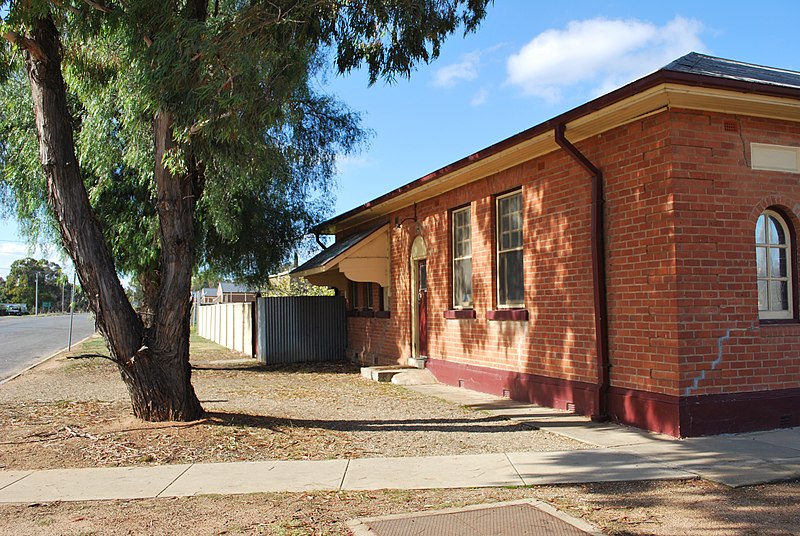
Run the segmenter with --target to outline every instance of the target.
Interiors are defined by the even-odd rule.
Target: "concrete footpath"
[[[682,440],[613,424],[597,424],[579,416],[442,385],[420,385],[410,389],[530,425],[586,443],[588,449],[553,452],[516,452],[474,455],[309,461],[274,461],[32,471],[0,471],[0,503],[17,503],[174,497],[207,494],[234,494],[264,492],[296,492],[318,490],[354,490],[495,487],[611,481],[702,478],[733,486],[738,486],[800,478],[800,428]]]

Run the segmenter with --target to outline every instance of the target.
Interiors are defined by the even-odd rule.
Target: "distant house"
[[[204,288],[196,292],[196,301],[201,305],[205,305],[214,303],[217,297],[218,289],[210,287],[211,288]]]
[[[797,238],[800,231],[800,73],[691,53],[645,77],[475,153],[321,224],[320,233],[336,235],[336,243],[292,272],[314,284],[336,287],[348,300],[348,351],[351,357],[367,364],[423,363],[442,382],[681,436],[800,426],[800,267]]]
[[[227,282],[219,282],[213,303],[233,303],[254,302],[260,294],[258,290],[254,288]]]

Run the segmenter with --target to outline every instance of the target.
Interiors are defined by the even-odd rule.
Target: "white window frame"
[[[472,274],[472,257],[471,208],[472,205],[456,209],[451,212],[451,226],[452,266],[452,305],[454,309],[472,309],[474,306],[474,290],[472,277],[470,283],[469,302],[460,301],[460,293],[456,286],[456,281],[457,265],[469,260],[470,270],[470,274]],[[466,224],[461,227],[466,230],[468,235],[466,240],[461,241],[468,245],[469,253],[459,257],[455,255],[457,250],[456,243],[456,227],[457,215],[465,214],[467,219]]]
[[[364,309],[368,311],[374,310],[373,289],[373,282],[363,282],[362,284],[364,291]]]
[[[497,196],[495,200],[495,220],[496,242],[496,291],[497,309],[505,309],[520,308],[524,307],[525,282],[524,281],[524,259],[520,279],[522,283],[522,290],[523,300],[517,302],[507,301],[503,303],[500,298],[500,278],[501,254],[517,251],[524,251],[524,209],[522,199],[522,190],[520,189],[509,193]],[[521,234],[520,241],[520,245],[517,247],[502,249],[502,237],[503,231],[501,227],[503,216],[500,209],[502,201],[518,195],[520,199],[520,226],[519,231]]]
[[[765,228],[766,242],[760,242],[758,236],[755,241],[756,255],[756,266],[758,270],[758,253],[760,248],[765,250],[767,277],[760,277],[756,271],[756,282],[767,281],[767,310],[758,309],[759,319],[767,320],[782,319],[792,319],[794,315],[793,293],[794,291],[792,263],[792,235],[784,217],[779,212],[767,209],[759,216],[759,220],[765,217]],[[788,309],[775,311],[769,309],[769,288],[772,281],[785,281],[787,285],[787,303]],[[771,273],[770,253],[771,249],[785,249],[786,265],[786,277],[773,277]],[[769,244],[768,222],[770,217],[774,218],[783,229],[786,244]]]

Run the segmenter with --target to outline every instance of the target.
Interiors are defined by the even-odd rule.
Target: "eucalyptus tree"
[[[487,0],[23,0],[0,0],[4,44],[0,56],[4,106],[0,113],[0,201],[27,223],[29,232],[53,233],[73,260],[97,322],[130,393],[134,414],[146,420],[191,420],[203,413],[191,383],[188,351],[190,286],[193,267],[204,266],[249,280],[264,280],[302,233],[326,214],[336,155],[352,150],[364,138],[358,116],[321,90],[319,79],[330,61],[340,73],[365,65],[371,82],[409,75],[417,64],[437,57],[443,40],[456,30],[473,31],[485,14]],[[149,314],[136,314],[119,282],[118,273],[128,274],[140,284]]]
[[[56,304],[61,296],[61,279],[63,275],[61,267],[57,264],[44,259],[38,260],[31,258],[24,259],[16,260],[11,264],[5,288],[8,301],[15,303],[25,303],[31,312],[35,311],[34,307],[37,301],[41,309],[43,303]]]

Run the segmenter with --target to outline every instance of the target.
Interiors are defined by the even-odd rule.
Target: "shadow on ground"
[[[221,426],[262,428],[274,431],[287,427],[324,429],[336,431],[364,431],[375,432],[412,431],[476,433],[513,432],[527,432],[538,428],[526,423],[515,423],[496,425],[491,423],[509,423],[502,417],[489,416],[477,419],[414,419],[392,420],[334,420],[290,419],[240,413],[216,412],[207,412],[205,421],[197,421]]]
[[[360,367],[350,362],[343,361],[320,363],[302,363],[271,365],[264,365],[255,360],[248,360],[248,358],[242,358],[225,361],[192,360],[191,365],[192,370],[230,370],[265,374],[272,373],[295,374],[360,374]]]

